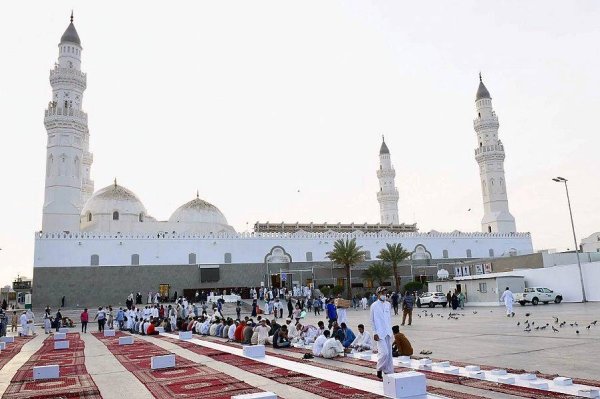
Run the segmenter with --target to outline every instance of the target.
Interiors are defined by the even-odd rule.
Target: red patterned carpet
[[[151,356],[167,355],[171,353],[156,345],[140,339],[134,339],[134,345],[118,345],[118,337],[126,335],[118,331],[115,337],[105,337],[101,334],[93,333],[94,336],[104,343],[122,365],[144,384],[154,397],[162,399],[167,398],[179,399],[190,398],[215,399],[228,399],[232,396],[263,391],[209,367],[195,363],[176,355],[176,369],[150,370]]]
[[[246,358],[220,351],[211,348],[207,348],[188,342],[170,338],[170,337],[161,336],[157,338],[166,340],[200,355],[208,356],[217,361],[225,363],[251,373],[256,374],[282,384],[290,386],[331,399],[359,398],[366,399],[382,398],[382,396],[321,379],[317,377],[281,368]]]
[[[16,373],[2,398],[21,399],[30,398],[34,399],[59,398],[75,398],[102,399],[98,389],[84,365],[84,344],[78,333],[68,333],[67,338],[70,345],[69,349],[54,350],[54,341],[51,335],[46,339],[41,347]],[[33,381],[33,366],[60,364],[60,379]]]
[[[28,337],[15,337],[15,343],[6,343],[6,349],[0,352],[0,369],[2,369],[14,356],[20,352],[23,346],[34,337],[30,336]]]

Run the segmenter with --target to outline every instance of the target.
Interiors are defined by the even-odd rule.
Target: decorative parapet
[[[504,153],[504,148],[502,144],[496,144],[492,145],[489,145],[481,146],[475,149],[475,156],[477,156],[484,153],[493,152],[500,152]]]
[[[492,128],[499,128],[499,123],[498,118],[494,113],[492,117],[490,118],[475,118],[473,121],[474,129],[477,131],[481,129]]]
[[[515,238],[524,239],[532,237],[529,232],[521,233],[492,233],[474,232],[470,233],[456,232],[431,232],[427,233],[411,232],[401,233],[379,232],[363,232],[359,230],[361,225],[357,225],[357,231],[348,233],[331,232],[315,233],[300,231],[293,233],[264,233],[248,232],[232,234],[224,233],[213,234],[173,233],[162,232],[153,234],[147,233],[122,234],[98,233],[91,233],[45,232],[35,232],[35,240],[77,240],[112,239],[116,240],[129,239],[179,240],[200,239],[208,240],[221,239],[227,240],[284,239],[292,240],[299,239],[336,239],[355,238],[359,239],[378,238],[445,238],[464,239]]]
[[[60,121],[69,120],[74,118],[79,120],[82,124],[87,124],[88,118],[87,114],[83,111],[78,110],[73,108],[69,108],[57,107],[52,106],[45,110],[45,116],[44,123]]]

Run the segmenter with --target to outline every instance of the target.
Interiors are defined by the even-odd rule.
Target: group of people
[[[459,306],[462,309],[464,309],[464,305],[466,297],[464,293],[460,291],[456,290],[453,291],[455,292],[449,291],[446,295],[446,297],[448,305],[450,306],[452,310],[457,310]]]

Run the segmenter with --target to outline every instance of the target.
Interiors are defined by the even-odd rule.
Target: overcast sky
[[[43,112],[52,95],[47,74],[58,56],[57,47],[72,8],[84,50],[82,69],[89,75],[82,105],[89,116],[90,148],[94,155],[92,174],[97,191],[115,179],[140,197],[151,215],[162,220],[196,195],[218,206],[238,232],[251,229],[253,222],[379,222],[376,173],[381,135],[385,134],[397,175],[400,221],[417,222],[420,231],[480,231],[482,207],[478,170],[473,151],[477,144],[472,122],[479,70],[492,96],[506,153],[505,164],[509,203],[519,231],[531,231],[535,249],[573,247],[564,187],[549,180],[558,175],[568,178],[578,239],[600,230],[600,135],[598,118],[600,107],[600,3],[596,1],[376,1],[289,1],[167,2],[84,2],[72,1],[3,2],[0,12],[0,132],[2,140],[0,162],[0,283],[7,284],[18,274],[32,276],[34,232],[41,229],[46,145]]]

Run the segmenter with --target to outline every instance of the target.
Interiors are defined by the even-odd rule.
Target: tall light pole
[[[564,178],[559,176],[560,177],[553,178],[552,180],[559,183],[564,183],[565,187],[569,210],[573,236],[577,260],[580,279],[582,294],[582,302],[587,302],[586,297],[583,277],[580,259],[578,247],[578,243],[576,237],[572,212],[567,182],[568,180]]]

